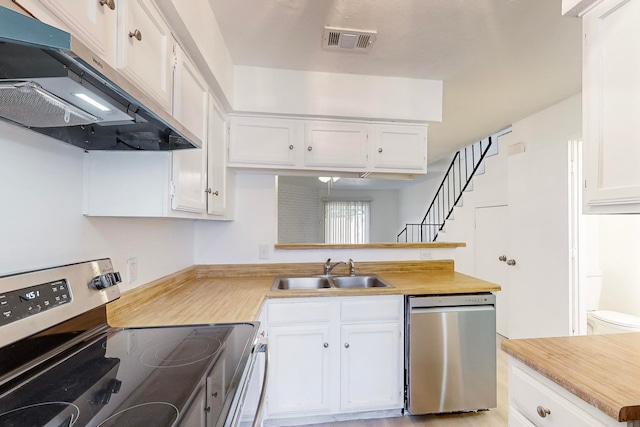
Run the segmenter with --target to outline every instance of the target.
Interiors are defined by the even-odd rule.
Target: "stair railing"
[[[483,140],[466,147],[455,154],[431,203],[420,224],[406,224],[405,228],[397,235],[397,242],[431,242],[436,241],[438,234],[444,227],[445,221],[449,219],[455,207],[458,203],[484,159],[492,144],[492,138],[488,136],[486,146],[483,146]]]

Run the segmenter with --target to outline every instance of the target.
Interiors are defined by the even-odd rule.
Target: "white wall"
[[[398,210],[398,232],[404,229],[407,223],[418,224],[421,222],[430,204],[434,197],[454,154],[452,154],[429,165],[427,173],[424,177],[417,178],[413,184],[399,191]]]
[[[351,258],[355,261],[400,260],[420,260],[421,249],[345,249],[299,250],[272,250],[276,240],[276,230],[277,214],[275,180],[272,174],[238,173],[236,177],[236,221],[230,222],[198,221],[195,228],[196,264],[233,264],[266,262],[270,263],[289,262],[323,262],[328,258],[339,260]],[[454,259],[456,249],[429,249],[431,259]],[[271,249],[269,260],[259,260],[259,244],[268,244]]]
[[[545,129],[536,129],[542,123],[548,122],[548,115],[559,114],[572,114],[565,119],[571,123],[579,123],[580,101],[580,93],[560,103],[513,124],[514,133],[508,133],[498,137],[498,154],[485,158],[485,173],[474,177],[473,182],[473,190],[464,194],[462,207],[455,208],[452,220],[447,221],[444,232],[441,237],[441,241],[463,241],[467,243],[466,248],[460,248],[456,253],[456,270],[466,274],[476,275],[475,258],[475,209],[479,207],[486,207],[507,205],[509,196],[508,161],[507,147],[519,141],[518,137],[527,140],[523,135],[537,135],[544,134],[544,137],[529,138],[540,146],[536,150],[556,140],[552,136],[555,128]],[[533,148],[530,141],[526,147],[530,152]],[[549,201],[554,200],[554,195],[549,195]],[[544,170],[540,170],[540,174],[545,174]]]
[[[599,265],[602,272],[602,286],[600,297],[599,309],[617,311],[640,317],[640,215],[600,215],[595,217],[599,223]]]
[[[236,65],[234,75],[234,94],[233,109],[238,112],[258,112],[272,114],[326,116],[395,120],[442,121],[442,81],[319,72],[311,72],[243,66]]]
[[[18,271],[77,262],[110,256],[116,269],[124,273],[127,259],[135,256],[138,260],[138,281],[121,286],[121,291],[147,282],[192,265],[194,259],[193,240],[194,226],[192,221],[110,218],[90,218],[82,216],[83,149],[57,141],[16,126],[0,123],[0,262],[0,275]]]

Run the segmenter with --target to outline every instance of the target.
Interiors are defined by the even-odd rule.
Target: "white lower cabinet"
[[[618,422],[560,386],[519,362],[510,357],[509,366],[509,427],[531,426],[548,427],[590,427],[617,426],[634,427],[638,425],[633,422]]]
[[[401,354],[396,350],[404,344],[400,341],[401,333],[401,325],[395,322],[391,323],[355,324],[345,325],[341,327],[341,394],[341,410],[351,412],[381,408],[386,408],[402,406],[402,376],[398,369],[402,361]]]
[[[271,380],[269,392],[269,414],[306,414],[330,411],[329,390],[331,362],[329,345],[331,332],[329,323],[318,325],[290,326],[278,326],[270,327],[268,333],[272,359],[270,375]]]
[[[267,417],[270,425],[292,425],[294,418],[297,425],[319,422],[336,415],[346,420],[355,413],[397,410],[399,414],[404,403],[403,386],[403,342],[404,305],[402,296],[367,296],[361,297],[337,297],[277,299],[267,301],[267,334],[271,350],[271,358],[267,404]]]

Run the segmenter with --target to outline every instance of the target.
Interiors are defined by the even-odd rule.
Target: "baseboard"
[[[285,418],[276,418],[266,419],[263,424],[264,427],[287,426],[297,426],[313,424],[358,420],[386,418],[399,417],[403,416],[403,409],[393,409],[391,410],[373,411],[365,412],[327,415],[319,415],[307,417]]]

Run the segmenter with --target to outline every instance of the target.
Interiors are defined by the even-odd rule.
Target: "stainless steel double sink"
[[[277,276],[271,288],[272,291],[287,290],[287,291],[298,290],[312,290],[335,289],[356,289],[379,288],[392,288],[394,287],[373,273],[366,275],[344,276],[311,276],[303,277]]]

